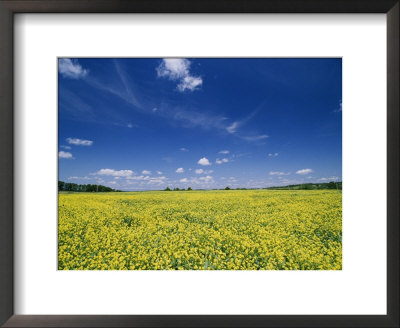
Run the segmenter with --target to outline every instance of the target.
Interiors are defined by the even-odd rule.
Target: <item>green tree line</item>
[[[336,182],[332,181],[328,183],[310,183],[298,184],[285,186],[281,186],[266,188],[269,189],[279,189],[284,190],[288,189],[293,190],[314,190],[333,189],[342,190],[342,182]]]
[[[118,192],[121,190],[116,190],[102,185],[90,184],[83,184],[67,183],[63,181],[58,181],[58,191],[82,192]]]

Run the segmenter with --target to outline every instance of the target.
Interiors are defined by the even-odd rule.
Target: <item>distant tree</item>
[[[312,190],[315,189],[313,185],[314,184],[309,183],[304,185],[304,189],[308,190]]]
[[[193,190],[192,189],[190,186],[186,189],[189,191]]]
[[[84,184],[66,183],[62,181],[58,181],[58,191],[83,192],[120,192],[120,190],[115,190],[109,187],[108,187],[101,185]]]
[[[172,190],[168,187],[167,187],[163,190],[166,191],[170,191]]]
[[[330,189],[336,189],[336,186],[335,182],[331,181],[332,182],[329,182],[327,186],[329,190]]]
[[[180,189],[176,187],[172,190],[176,191],[180,191]]]
[[[65,182],[61,181],[58,181],[58,191],[63,191],[64,190]]]
[[[228,186],[224,189],[226,190],[230,190],[232,189]]]

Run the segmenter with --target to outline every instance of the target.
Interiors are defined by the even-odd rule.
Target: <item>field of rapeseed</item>
[[[342,194],[336,190],[300,191],[254,190],[226,191],[196,191],[108,193],[59,193],[58,266],[60,270],[237,270],[340,270],[342,266]]]

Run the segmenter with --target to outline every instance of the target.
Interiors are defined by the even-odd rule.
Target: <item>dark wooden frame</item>
[[[0,169],[0,323],[7,327],[196,327],[242,327],[399,327],[399,172],[399,38],[399,0],[196,0],[28,0],[0,0]],[[62,315],[14,315],[13,280],[13,168],[14,164],[13,125],[13,13],[386,13],[387,19],[387,243],[387,315],[300,315],[288,316],[272,315],[262,316],[197,315],[193,316],[181,315],[140,316]]]

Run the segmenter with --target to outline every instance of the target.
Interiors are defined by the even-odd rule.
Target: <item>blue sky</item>
[[[257,188],[298,183],[340,181],[342,176],[342,61],[336,58],[285,59],[265,58],[242,59],[180,58],[121,58],[117,59],[61,58],[59,62],[58,88],[59,132],[59,179],[67,182],[100,184],[123,190],[157,190],[172,187],[202,189],[232,187]]]

